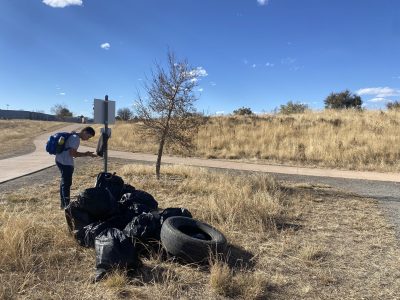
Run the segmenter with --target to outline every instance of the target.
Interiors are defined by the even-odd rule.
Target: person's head
[[[80,131],[80,135],[79,135],[82,140],[87,140],[95,136],[95,131],[92,127],[88,126],[84,128]]]

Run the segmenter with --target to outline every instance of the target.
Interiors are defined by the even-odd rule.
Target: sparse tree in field
[[[63,119],[67,117],[72,117],[73,115],[67,107],[66,105],[60,104],[56,104],[51,108],[51,112],[58,117],[62,118]]]
[[[238,108],[238,109],[233,111],[233,114],[236,115],[253,115],[253,113],[251,109],[252,108],[244,107],[240,107],[242,108]]]
[[[386,105],[387,109],[390,110],[400,110],[400,101],[394,101],[392,102],[388,102]]]
[[[353,94],[348,90],[338,93],[332,93],[324,100],[325,106],[325,108],[330,109],[345,109],[352,108],[361,109],[362,103],[361,97],[357,95]]]
[[[295,103],[291,101],[290,101],[286,103],[288,104],[282,105],[280,106],[279,111],[280,113],[285,114],[303,113],[304,112],[308,109],[308,105],[306,104],[299,103]]]
[[[142,98],[139,93],[138,98],[135,104],[135,110],[138,117],[142,124],[140,127],[144,132],[149,133],[156,139],[159,145],[158,150],[156,166],[156,174],[158,180],[160,177],[160,170],[162,154],[166,143],[179,145],[185,148],[191,148],[193,132],[197,130],[203,119],[197,115],[193,103],[198,99],[194,92],[197,85],[197,78],[203,74],[198,69],[194,69],[189,66],[187,60],[177,61],[173,52],[168,51],[168,60],[165,68],[158,63],[155,64],[151,78],[146,80],[143,87],[148,97]]]
[[[131,119],[133,115],[133,112],[128,108],[119,108],[117,112],[117,116],[118,116],[120,120],[127,121]]]

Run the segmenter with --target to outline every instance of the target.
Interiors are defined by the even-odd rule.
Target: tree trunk
[[[160,174],[161,158],[163,153],[163,149],[165,141],[165,135],[163,135],[160,142],[159,146],[157,159],[156,164],[156,177],[158,181],[160,178]]]

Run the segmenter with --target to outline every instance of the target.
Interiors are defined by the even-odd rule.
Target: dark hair
[[[94,137],[95,135],[95,131],[92,127],[88,126],[84,128],[80,131],[83,132],[85,132],[89,134]]]

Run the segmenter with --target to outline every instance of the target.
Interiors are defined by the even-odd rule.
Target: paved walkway
[[[327,169],[296,167],[273,165],[257,164],[214,159],[186,158],[179,157],[163,156],[162,162],[165,163],[226,169],[263,172],[270,173],[308,176],[340,178],[365,180],[395,182],[400,182],[400,174],[394,173],[365,172],[355,171],[347,171]],[[26,175],[30,174],[55,165],[54,156],[49,155],[45,150],[45,145],[49,135],[59,131],[68,131],[77,130],[83,126],[80,124],[73,124],[61,129],[51,132],[43,134],[35,138],[34,142],[36,149],[33,153],[11,158],[0,160],[0,183],[1,183]],[[139,161],[156,162],[156,155],[139,153],[134,153],[109,150],[108,155],[112,157]],[[89,147],[81,146],[78,151],[94,151],[94,149]]]

